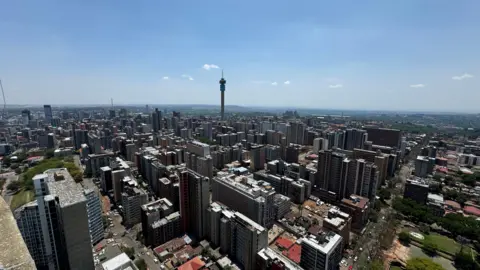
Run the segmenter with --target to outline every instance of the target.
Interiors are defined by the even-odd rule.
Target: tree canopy
[[[454,213],[450,213],[442,217],[435,216],[432,210],[427,207],[427,206],[419,204],[412,200],[401,198],[396,198],[393,203],[393,208],[401,213],[408,219],[416,223],[422,223],[431,224],[436,223],[452,233],[455,237],[459,235],[470,239],[480,241],[480,222],[476,221],[476,219],[472,217],[468,217],[461,214]]]
[[[402,231],[399,235],[398,237],[400,241],[401,242],[405,244],[409,244],[411,240],[410,235],[408,232],[404,231]]]

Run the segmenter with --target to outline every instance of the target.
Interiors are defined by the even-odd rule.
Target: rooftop
[[[278,253],[271,249],[271,248],[267,247],[259,251],[257,254],[266,261],[270,260],[274,261],[277,260],[281,262],[286,267],[283,269],[292,270],[301,270],[303,269],[294,262],[288,258]]]
[[[366,207],[367,207],[369,201],[368,198],[366,198],[359,196],[355,195],[351,195],[350,198],[346,198],[342,199],[342,202],[348,205],[363,209]]]
[[[184,264],[178,267],[178,270],[196,270],[201,269],[204,265],[205,267],[205,262],[201,260],[199,256],[197,256]]]
[[[264,197],[261,195],[275,193],[275,189],[271,185],[270,183],[263,181],[258,181],[252,178],[252,175],[244,176],[238,176],[234,174],[226,173],[219,173],[217,177],[216,176],[217,181],[221,182],[233,187],[237,190],[251,197],[255,198],[260,197]]]
[[[302,243],[302,244],[306,244],[318,250],[324,254],[328,254],[342,241],[342,237],[339,235],[332,232],[329,232],[317,237],[305,237],[300,239]],[[323,239],[321,238],[324,237]]]
[[[236,217],[236,220],[240,221],[245,225],[251,229],[254,229],[260,232],[262,232],[266,230],[264,227],[253,221],[244,215],[238,212],[235,212],[234,216]]]
[[[127,269],[138,270],[138,269],[135,265],[125,253],[121,253],[115,257],[103,263],[102,266],[104,270],[114,270]]]
[[[86,199],[83,193],[83,190],[81,186],[75,182],[71,176],[65,168],[58,169],[51,169],[44,172],[48,175],[47,185],[49,193],[50,194],[59,198],[61,208],[74,204],[86,201]],[[55,175],[62,175],[64,180],[56,181],[55,179]]]

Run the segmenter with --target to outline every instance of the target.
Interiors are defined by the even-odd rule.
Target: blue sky
[[[116,103],[155,104],[218,104],[220,96],[218,81],[223,67],[227,82],[226,103],[237,105],[307,107],[315,108],[463,111],[479,112],[480,94],[480,0],[377,0],[325,1],[261,0],[253,1],[141,0],[23,1],[0,0],[2,11],[0,18],[0,74],[9,104],[108,104],[112,97]]]

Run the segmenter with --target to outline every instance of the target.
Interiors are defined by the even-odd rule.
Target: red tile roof
[[[291,260],[298,264],[299,262],[300,264],[301,252],[301,246],[297,244],[294,244],[287,252],[286,250],[282,252],[283,255],[288,257]]]
[[[291,240],[286,238],[280,237],[276,240],[275,245],[286,250],[290,248],[294,243],[295,242]]]
[[[465,206],[463,210],[464,210],[465,213],[473,215],[478,216],[480,217],[480,209],[477,208],[472,206]]]
[[[444,203],[446,206],[450,206],[451,208],[460,210],[461,209],[461,205],[458,202],[450,200],[445,200]]]
[[[198,256],[194,258],[182,265],[177,268],[179,270],[196,270],[200,269],[205,266],[205,262],[202,261],[199,256]]]

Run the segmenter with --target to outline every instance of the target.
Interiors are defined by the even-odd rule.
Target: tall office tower
[[[212,201],[217,201],[227,206],[233,210],[241,212],[259,224],[268,228],[272,226],[275,219],[275,213],[274,200],[275,190],[269,183],[242,176],[237,176],[233,174],[224,173],[220,173],[212,180]]]
[[[367,141],[367,133],[365,130],[355,129],[347,129],[345,133],[345,145],[341,148],[348,150],[352,150],[355,148],[363,149],[365,141]]]
[[[28,126],[31,119],[31,114],[29,110],[25,109],[24,111],[23,109],[21,113],[22,117],[22,125],[27,126]]]
[[[113,119],[114,118],[116,117],[116,111],[114,109],[110,109],[112,110],[109,110],[109,118]]]
[[[47,124],[51,124],[51,121],[53,117],[52,110],[51,106],[49,105],[44,105],[44,108],[45,120]]]
[[[204,132],[203,136],[211,140],[212,140],[213,136],[212,129],[212,123],[210,122],[205,122],[203,123],[202,124],[202,125]]]
[[[230,255],[241,264],[244,269],[256,269],[256,254],[262,249],[268,246],[268,230],[250,219],[244,215],[238,212],[236,212],[232,218],[231,227],[231,248]]]
[[[206,211],[210,202],[209,185],[209,179],[198,174],[191,170],[185,170],[180,173],[180,212],[182,219],[182,227],[183,231],[192,233],[198,241],[202,239],[207,235],[207,222]]]
[[[141,216],[142,230],[146,246],[156,247],[178,236],[182,233],[181,228],[181,220],[179,211],[174,212],[173,204],[166,198],[163,198],[158,200],[141,206]]]
[[[341,260],[342,256],[342,237],[334,232],[329,232],[319,236],[315,238],[309,237],[300,238],[302,249],[300,261],[300,266],[305,269],[328,270],[339,269],[339,264]]]
[[[155,109],[153,113],[152,111],[152,127],[154,132],[156,132],[161,131],[163,127],[162,122],[162,112],[156,108]]]
[[[222,71],[222,77],[219,82],[220,83],[221,99],[221,119],[223,122],[224,118],[224,108],[225,90],[226,80],[224,78],[223,73],[223,69]]]
[[[261,170],[265,168],[265,147],[262,145],[251,146],[253,147],[250,150],[250,169],[253,171]]]
[[[401,145],[401,131],[396,129],[392,129],[372,127],[366,127],[365,130],[367,131],[368,135],[368,139],[375,145],[381,145],[399,149]]]
[[[122,206],[124,210],[124,219],[123,219],[125,226],[132,226],[136,224],[141,222],[141,206],[148,202],[148,196],[146,192],[142,189],[132,186],[125,186],[123,191],[121,197]]]
[[[84,194],[87,199],[87,212],[89,224],[89,228],[91,241],[92,245],[95,245],[103,239],[104,239],[104,230],[102,216],[102,209],[100,199],[98,195],[98,191],[93,189],[84,189]]]

